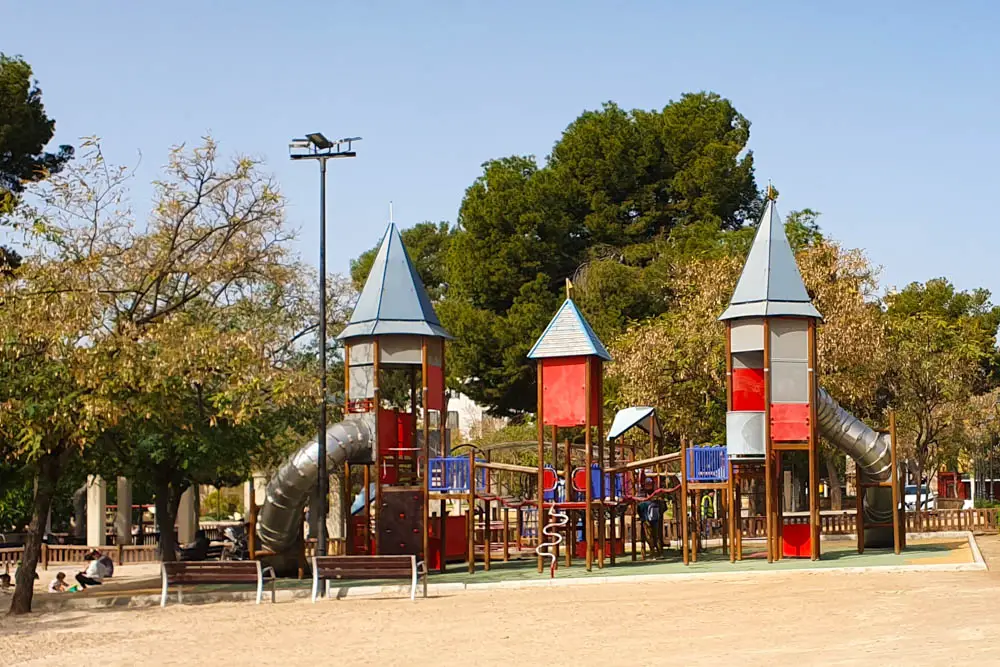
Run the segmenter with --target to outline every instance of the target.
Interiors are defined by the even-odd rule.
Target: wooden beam
[[[774,497],[774,474],[772,456],[770,425],[771,380],[770,363],[770,330],[768,318],[764,318],[763,323],[764,346],[763,353],[765,396],[764,434],[765,444],[765,510],[766,516],[765,527],[767,550],[767,559],[770,564],[774,561]]]
[[[671,453],[625,463],[615,467],[608,468],[606,472],[611,474],[627,472],[633,470],[655,465],[675,462],[680,461],[681,457],[679,451]]]
[[[889,414],[889,423],[891,466],[890,479],[892,487],[892,496],[893,516],[892,514],[894,553],[900,555],[902,545],[901,532],[905,530],[905,525],[900,525],[901,513],[899,509],[900,497],[899,471],[898,466],[895,411],[891,410]]]
[[[586,558],[586,570],[591,572],[593,561],[594,540],[593,527],[593,495],[591,469],[593,458],[592,430],[593,422],[591,394],[592,390],[592,356],[587,356],[585,363],[586,374],[584,392],[586,401],[585,410],[585,518]]]
[[[688,565],[690,561],[689,544],[688,506],[689,504],[687,482],[687,447],[686,438],[682,436],[681,439],[680,460],[681,474],[681,502],[679,503],[681,514],[682,557],[684,565]]]
[[[422,502],[423,536],[423,557],[425,564],[430,563],[429,541],[430,525],[430,465],[429,434],[430,436],[428,403],[429,391],[429,365],[427,337],[422,337],[421,342],[421,401],[423,417],[422,422],[423,440],[421,446],[421,453],[423,470],[421,487],[423,497]],[[416,383],[414,374],[411,381],[411,407],[414,419],[414,434],[415,436],[417,410],[416,405]],[[441,549],[440,568],[444,567],[445,555],[445,547],[443,536],[439,536]],[[444,516],[440,523],[444,525]]]
[[[537,374],[537,454],[538,461],[537,474],[537,499],[538,497],[536,524],[537,532],[537,545],[541,545],[544,525],[544,507],[544,447],[545,443],[544,436],[544,404],[543,366],[541,360],[536,362]],[[537,573],[543,573],[543,556],[537,555]]]

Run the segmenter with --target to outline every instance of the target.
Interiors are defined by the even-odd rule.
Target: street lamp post
[[[347,138],[336,141],[331,141],[319,132],[306,135],[306,139],[295,139],[290,142],[289,151],[291,160],[313,159],[320,163],[320,226],[319,249],[319,341],[321,398],[317,442],[318,446],[317,461],[317,482],[312,511],[317,514],[316,522],[318,529],[316,554],[322,556],[327,555],[328,534],[326,522],[328,511],[328,480],[326,439],[327,423],[327,380],[326,331],[327,309],[326,278],[326,162],[330,159],[355,157],[357,153],[352,150],[352,143],[362,138],[358,137]]]

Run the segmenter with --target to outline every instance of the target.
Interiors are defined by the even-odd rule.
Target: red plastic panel
[[[442,368],[439,366],[427,365],[428,376],[427,380],[428,392],[427,404],[429,409],[441,411],[442,406],[444,382]]]
[[[550,491],[556,488],[558,480],[557,473],[553,470],[547,468],[543,470],[543,491]]]
[[[585,424],[586,396],[586,357],[566,357],[564,358],[550,358],[541,360],[543,379],[543,419],[545,425],[566,426],[576,426]]]
[[[765,410],[765,396],[764,373],[763,369],[739,368],[734,368],[732,378],[732,389],[733,411],[748,411],[761,412]]]
[[[397,446],[401,448],[413,448],[412,439],[415,416],[410,413],[396,413],[397,417]],[[405,454],[409,452],[402,452]]]
[[[809,404],[801,403],[772,403],[770,412],[771,424],[771,441],[786,442],[801,442],[808,441],[810,433],[809,413],[810,409]]]
[[[811,557],[811,541],[810,526],[807,524],[784,524],[782,528],[782,554],[786,557]]]

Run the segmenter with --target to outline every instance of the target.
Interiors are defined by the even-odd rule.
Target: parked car
[[[916,507],[917,495],[917,485],[906,485],[904,489],[904,506],[907,511],[914,511]],[[935,498],[930,494],[928,486],[922,485],[920,490],[921,498],[921,510],[931,510],[935,509]]]

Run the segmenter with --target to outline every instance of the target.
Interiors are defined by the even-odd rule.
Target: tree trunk
[[[917,526],[917,531],[922,532],[922,490],[923,464],[919,460],[917,464],[916,483],[916,491],[915,506]]]
[[[831,510],[837,511],[842,510],[843,496],[839,478],[839,473],[834,458],[827,454],[824,458],[827,470],[828,483],[830,487],[831,499]]]
[[[41,555],[41,549],[45,526],[61,471],[60,453],[45,454],[39,461],[34,494],[32,515],[25,541],[24,556],[16,574],[16,584],[9,611],[13,615],[30,614],[37,568]]]
[[[155,496],[154,500],[160,536],[159,548],[161,561],[166,562],[176,561],[178,548],[175,525],[182,491],[172,487],[168,480],[157,480],[155,484]]]
[[[86,535],[86,498],[87,486],[85,482],[81,487],[74,492],[73,496],[74,516],[73,537],[79,539],[85,539]]]

